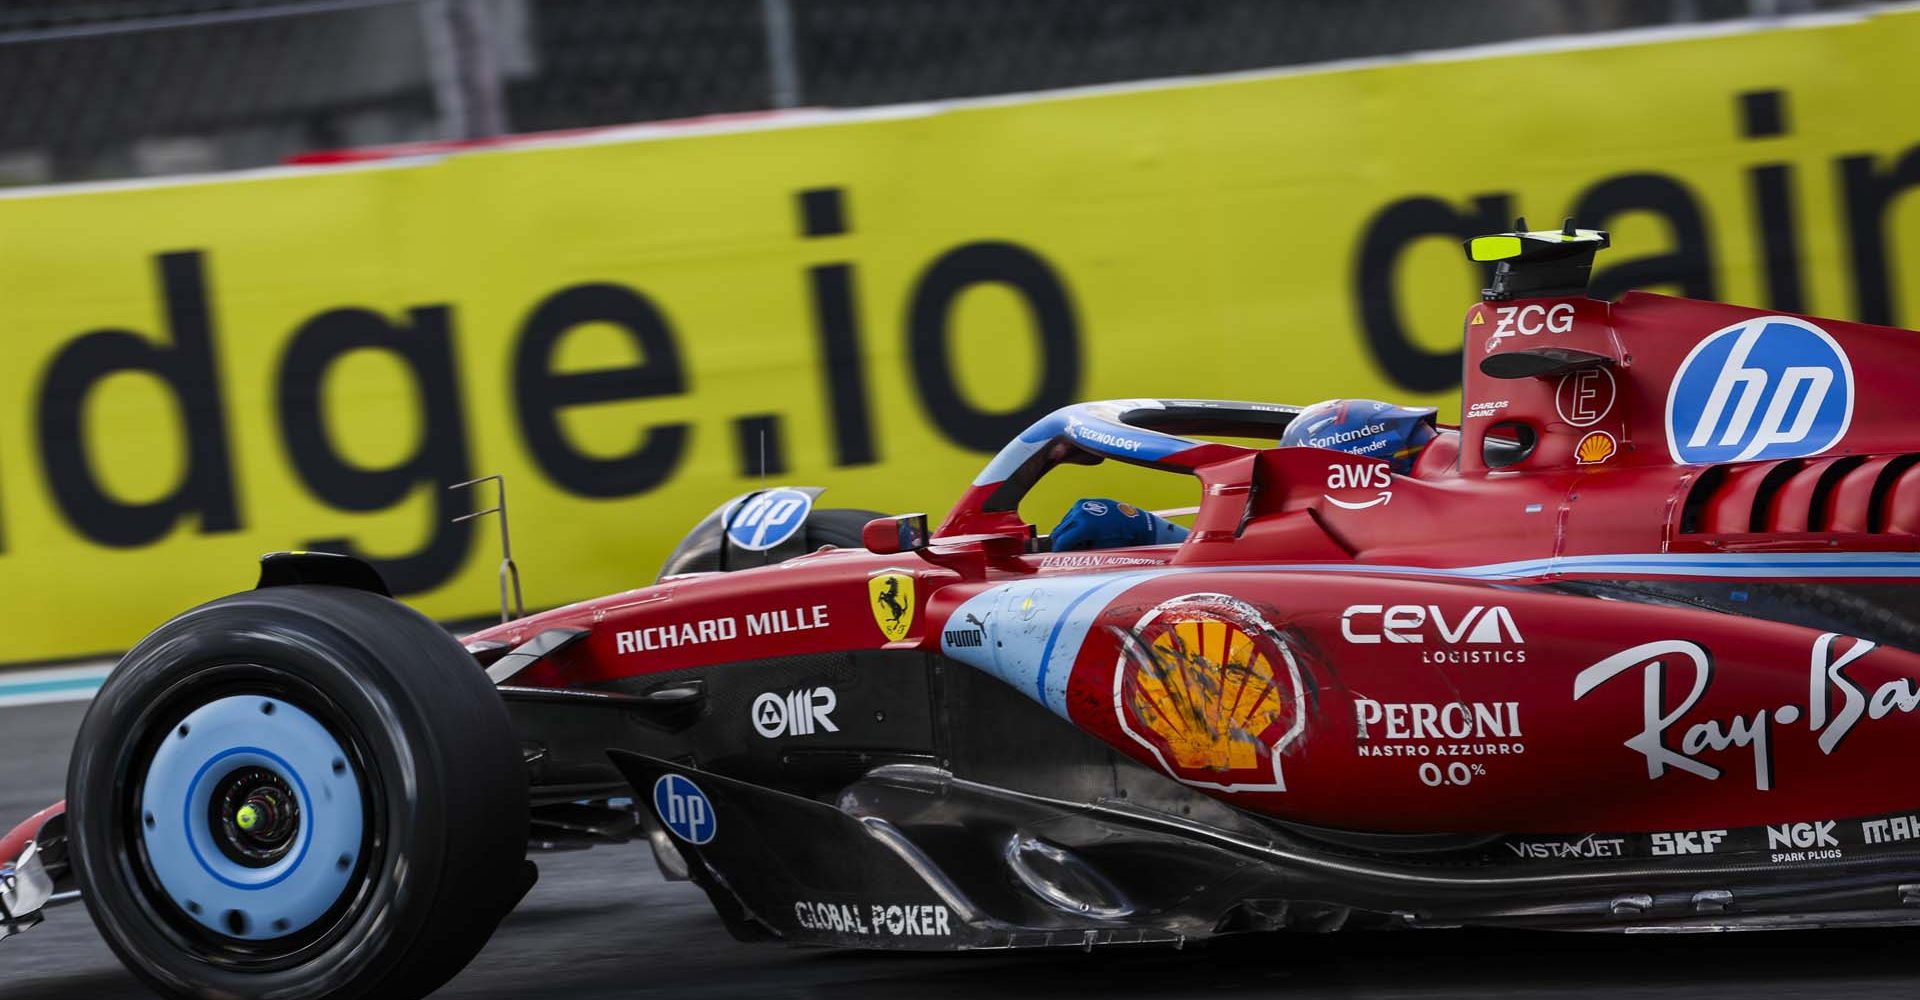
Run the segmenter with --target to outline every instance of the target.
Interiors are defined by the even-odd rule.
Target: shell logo
[[[1162,603],[1141,619],[1124,645],[1115,673],[1115,709],[1122,730],[1151,753],[1163,770],[1184,783],[1227,791],[1285,791],[1280,759],[1282,751],[1300,735],[1305,723],[1299,712],[1301,684],[1297,660],[1272,627],[1246,603],[1220,594],[1192,594]]]
[[[1617,440],[1610,434],[1603,431],[1593,431],[1582,437],[1575,447],[1574,453],[1577,465],[1591,465],[1605,463],[1617,453]]]

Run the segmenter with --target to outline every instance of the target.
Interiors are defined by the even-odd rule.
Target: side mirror
[[[876,519],[868,522],[863,528],[862,541],[868,551],[878,554],[891,554],[920,551],[928,547],[930,536],[928,517],[924,512]]]

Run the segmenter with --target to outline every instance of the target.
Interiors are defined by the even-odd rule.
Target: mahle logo
[[[1672,457],[1683,465],[1793,458],[1818,454],[1835,446],[1848,430],[1853,410],[1855,390],[1849,358],[1832,336],[1814,324],[1792,317],[1764,316],[1728,326],[1701,340],[1685,358],[1670,388],[1666,412],[1666,430]]]

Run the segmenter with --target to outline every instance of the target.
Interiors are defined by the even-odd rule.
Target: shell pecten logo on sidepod
[[[1143,616],[1124,640],[1115,675],[1115,710],[1122,730],[1148,750],[1164,771],[1186,784],[1228,791],[1284,791],[1280,760],[1283,750],[1301,734],[1305,723],[1300,711],[1301,681],[1298,663],[1276,630],[1250,605],[1223,594],[1188,594],[1162,603]]]
[[[1594,465],[1606,462],[1616,454],[1618,446],[1615,437],[1604,431],[1592,431],[1583,436],[1575,446],[1575,460],[1578,465]]]

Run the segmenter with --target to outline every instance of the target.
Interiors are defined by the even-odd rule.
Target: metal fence
[[[578,127],[803,105],[850,106],[1020,91],[1265,67],[1647,25],[1786,14],[1861,4],[1821,0],[928,0],[5,0],[0,15],[0,185],[249,167],[320,149]]]

